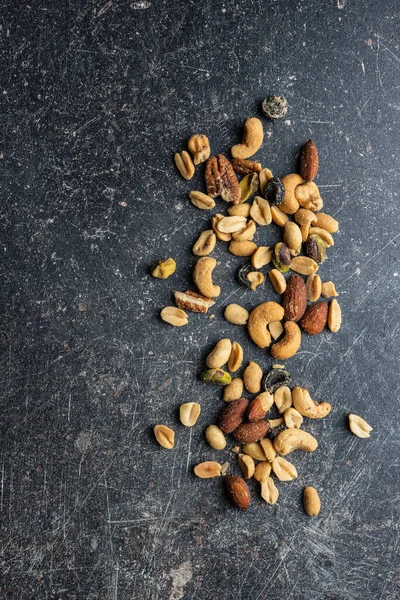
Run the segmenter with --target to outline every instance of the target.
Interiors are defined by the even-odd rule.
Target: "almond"
[[[267,397],[266,399],[262,394],[253,399],[250,404],[248,411],[247,417],[250,422],[257,422],[261,420],[265,417],[267,413],[270,408],[270,404]]]
[[[282,302],[284,310],[284,318],[288,321],[299,321],[305,312],[307,305],[307,293],[305,284],[302,278],[298,275],[292,275],[288,280],[286,289],[283,295],[283,300]]]
[[[248,407],[249,401],[244,398],[240,398],[229,403],[221,409],[219,416],[219,427],[224,433],[229,434],[236,430],[239,427],[243,420],[244,414]]]
[[[306,143],[301,149],[300,158],[300,174],[302,178],[306,181],[312,181],[316,176],[318,172],[318,150],[314,142],[310,138]]]
[[[258,441],[265,436],[269,429],[269,423],[266,421],[257,421],[259,422],[248,423],[239,425],[233,432],[233,437],[238,441],[243,444],[247,444]]]
[[[248,487],[245,481],[240,477],[231,475],[225,478],[225,483],[226,489],[229,495],[234,502],[240,510],[245,511],[249,509],[251,500],[250,497],[250,492]]]
[[[313,335],[321,333],[325,326],[327,321],[328,311],[328,306],[327,302],[322,302],[308,307],[300,322],[301,325],[305,332],[311,335]]]

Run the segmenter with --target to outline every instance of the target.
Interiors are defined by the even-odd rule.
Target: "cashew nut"
[[[290,174],[282,177],[282,182],[285,188],[285,194],[283,202],[279,206],[280,210],[287,214],[292,214],[296,213],[299,208],[299,204],[295,196],[295,190],[298,185],[302,184],[304,180],[303,180],[301,176],[297,174]]]
[[[283,320],[284,310],[282,306],[274,302],[266,302],[259,305],[252,310],[248,322],[248,330],[250,336],[257,346],[264,348],[270,345],[271,341],[271,337],[267,329],[267,325],[271,322]]]
[[[307,452],[314,452],[318,446],[317,440],[310,434],[300,429],[296,429],[287,429],[279,433],[274,442],[274,448],[277,453],[284,456],[297,449]]]
[[[243,139],[241,144],[234,145],[231,149],[231,153],[234,158],[248,158],[255,154],[262,144],[263,140],[263,129],[261,121],[257,118],[248,118],[244,123]]]
[[[208,297],[212,298],[219,297],[221,290],[219,286],[215,286],[212,281],[212,272],[216,265],[217,264],[215,259],[211,257],[202,257],[197,262],[194,268],[193,277],[195,283],[201,294]]]
[[[284,326],[285,330],[285,334],[281,341],[274,344],[271,349],[271,353],[273,357],[278,359],[283,360],[287,359],[291,357],[297,352],[300,347],[301,341],[301,333],[300,329],[296,323],[292,321],[287,321]]]
[[[312,400],[308,391],[297,386],[292,391],[292,402],[295,409],[302,415],[309,418],[316,419],[323,418],[328,415],[331,410],[331,405],[327,402],[316,403],[316,402]]]

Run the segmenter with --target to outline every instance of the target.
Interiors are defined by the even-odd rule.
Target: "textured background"
[[[399,5],[393,0],[254,0],[154,1],[132,4],[129,0],[3,2],[1,13],[1,258],[0,580],[1,600],[125,600],[130,599],[271,600],[394,600],[400,597],[399,532],[399,427],[398,396],[399,306],[398,221],[400,84]],[[248,340],[246,332],[222,319],[224,305],[236,301],[249,308],[275,296],[268,283],[254,293],[238,287],[234,273],[243,260],[230,256],[222,242],[214,253],[218,261],[215,277],[223,289],[212,318],[190,314],[190,325],[179,331],[158,319],[160,309],[171,302],[173,290],[191,286],[192,244],[211,217],[188,204],[187,191],[202,186],[202,169],[189,184],[178,176],[172,158],[194,131],[208,134],[214,152],[226,152],[240,137],[243,118],[258,114],[259,101],[268,93],[285,93],[291,106],[285,122],[265,123],[265,143],[257,156],[279,176],[294,170],[299,146],[312,136],[320,150],[319,184],[327,209],[342,225],[320,274],[336,282],[345,321],[340,333],[304,339],[300,352],[287,363],[296,383],[309,386],[314,397],[331,401],[334,410],[323,422],[307,424],[321,444],[313,455],[294,454],[299,480],[279,485],[280,499],[273,508],[259,499],[257,483],[252,484],[253,506],[243,515],[224,496],[221,481],[200,481],[191,474],[193,465],[204,459],[231,460],[232,473],[238,470],[228,450],[218,453],[207,447],[202,432],[220,408],[219,390],[197,381],[202,359],[219,337],[229,336],[244,344],[246,358],[269,368],[271,358]],[[301,489],[308,483],[320,489],[323,506],[319,519],[308,519],[301,510]],[[177,406],[186,400],[200,401],[203,412],[193,432],[178,423]],[[159,421],[175,427],[177,444],[171,453],[157,447],[150,428]],[[345,423],[348,411],[360,414],[375,427],[370,441],[351,436]],[[156,259],[174,255],[179,268],[167,282],[150,278],[149,267]],[[257,242],[270,245],[280,238],[273,225],[258,232]]]

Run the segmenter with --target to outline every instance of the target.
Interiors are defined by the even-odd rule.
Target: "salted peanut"
[[[275,419],[269,419],[268,421],[270,425],[270,429],[274,429],[279,427],[283,425],[284,423],[284,418],[282,417]]]
[[[230,339],[224,338],[219,340],[213,349],[208,355],[206,359],[206,365],[210,368],[220,368],[228,362],[231,353],[232,345]]]
[[[199,191],[189,191],[189,197],[192,204],[196,207],[202,210],[209,210],[215,207],[215,201],[209,196]]]
[[[303,418],[302,416],[297,410],[292,407],[289,408],[284,411],[284,418],[286,427],[299,429],[301,426],[303,422]]]
[[[273,254],[273,250],[270,250],[268,246],[259,246],[255,251],[251,258],[251,263],[254,268],[259,269],[271,262]]]
[[[184,404],[180,406],[180,419],[181,423],[187,427],[192,427],[195,425],[200,414],[201,408],[200,404],[194,402],[190,402]]]
[[[214,461],[206,461],[201,463],[194,467],[194,472],[197,477],[205,479],[210,478],[219,477],[221,474],[221,465]]]
[[[306,282],[306,286],[307,300],[311,302],[316,302],[320,298],[322,289],[322,285],[321,280],[318,274],[312,272],[307,278]]]
[[[195,134],[189,139],[188,144],[188,149],[192,155],[193,159],[194,165],[197,165],[204,162],[209,158],[210,154],[210,146],[208,138],[203,134]]]
[[[246,279],[250,282],[250,288],[254,291],[256,290],[258,286],[264,283],[265,278],[264,274],[258,271],[253,271],[255,272],[250,272],[246,275]]]
[[[300,429],[287,429],[280,432],[274,441],[274,447],[277,453],[284,456],[293,451],[299,449],[308,452],[314,452],[318,446],[317,440],[310,434]]]
[[[248,455],[254,459],[257,460],[261,461],[265,461],[267,460],[264,452],[259,442],[254,442],[246,444],[245,444],[242,449],[243,453]]]
[[[274,401],[277,408],[280,414],[284,414],[286,410],[292,406],[292,396],[290,388],[287,386],[281,386],[275,390],[274,395]]]
[[[273,269],[268,272],[268,276],[270,280],[272,286],[276,293],[281,294],[286,290],[286,281],[282,273],[277,269]]]
[[[230,355],[228,361],[228,369],[230,372],[234,372],[238,370],[241,366],[243,361],[243,350],[241,345],[237,342],[233,342],[232,345]]]
[[[176,153],[174,157],[175,164],[183,178],[189,180],[193,177],[195,170],[192,160],[188,152],[184,151],[180,153]]]
[[[206,256],[210,254],[214,250],[216,243],[217,239],[215,233],[211,230],[207,230],[202,232],[192,248],[192,252],[197,256]]]
[[[312,400],[308,391],[298,386],[292,389],[292,400],[294,408],[302,415],[308,418],[315,419],[325,418],[331,411],[331,405],[327,402],[316,403],[318,402]]]
[[[284,325],[285,332],[281,341],[275,343],[271,348],[271,353],[274,358],[281,360],[285,360],[293,356],[299,350],[301,343],[301,331],[297,324],[293,321],[287,321]]]
[[[246,223],[246,218],[241,216],[228,216],[223,218],[217,223],[216,228],[222,233],[232,233],[237,232],[241,230],[245,227]]]
[[[269,346],[271,342],[271,338],[270,333],[266,330],[270,322],[281,321],[284,315],[284,310],[282,306],[274,302],[266,302],[259,305],[252,310],[248,322],[248,328],[249,334],[255,344],[261,348],[264,348]]]
[[[311,181],[308,181],[297,186],[294,192],[295,199],[302,208],[305,208],[315,212],[320,210],[323,206],[323,201],[320,195],[319,190],[315,183]]]
[[[281,227],[284,227],[289,221],[287,214],[286,214],[277,206],[272,205],[274,206],[271,206],[271,213],[272,221],[277,225]]]
[[[235,446],[231,448],[231,451],[237,454],[240,452],[240,448],[239,446]]]
[[[327,231],[321,228],[317,227],[310,227],[309,232],[309,236],[313,235],[317,235],[322,239],[324,243],[327,248],[333,246],[334,246],[334,240],[331,234]]]
[[[268,328],[271,335],[274,340],[278,339],[282,334],[284,330],[282,323],[278,321],[274,322],[269,323]]]
[[[228,247],[228,251],[232,254],[236,256],[242,256],[247,257],[252,255],[257,248],[257,246],[254,242],[248,241],[236,241],[232,240]]]
[[[256,225],[255,223],[251,218],[247,223],[245,227],[241,230],[232,234],[232,238],[235,240],[243,241],[247,240],[251,240],[253,239],[256,232]]]
[[[341,309],[339,303],[333,298],[329,306],[327,323],[330,331],[335,333],[339,331],[342,321]]]
[[[284,236],[284,242],[289,249],[292,256],[296,256],[300,254],[302,243],[302,236],[301,231],[299,227],[296,223],[290,221],[285,225]]]
[[[282,182],[285,188],[285,194],[283,202],[279,206],[280,210],[287,214],[294,214],[299,208],[299,203],[295,196],[295,191],[298,186],[304,181],[300,175],[296,174],[290,174],[282,177]]]
[[[297,471],[293,464],[286,460],[281,457],[276,457],[272,463],[272,469],[277,478],[281,481],[289,481],[294,480],[297,476]]]
[[[262,374],[263,376],[262,370],[256,362],[250,361],[245,370],[243,374],[243,379],[244,385],[247,391],[251,393],[257,393],[261,390],[261,386]]]
[[[224,218],[223,214],[218,213],[211,219],[212,227],[217,238],[222,241],[229,241],[233,238],[231,233],[221,233],[217,227],[218,223]]]
[[[260,189],[262,196],[264,196],[265,188],[267,181],[273,177],[271,170],[267,168],[264,168],[260,171],[259,176],[259,183]]]
[[[174,446],[174,441],[175,435],[174,431],[165,425],[160,424],[153,427],[154,434],[158,443],[163,447],[167,449],[172,449]]]
[[[338,221],[331,216],[321,212],[315,214],[316,219],[315,226],[324,229],[330,233],[334,233],[338,231],[339,225]]]
[[[228,208],[227,212],[229,216],[241,216],[246,218],[249,217],[251,208],[249,204],[245,203],[243,204],[233,205]]]
[[[226,446],[226,441],[225,436],[221,429],[217,425],[211,424],[206,428],[205,435],[207,441],[209,445],[213,448],[217,450],[223,450]]]
[[[226,462],[221,465],[221,475],[224,476],[225,476],[229,468],[229,462]]]
[[[303,208],[299,208],[294,215],[295,222],[299,224],[302,237],[302,242],[306,242],[308,238],[310,226],[316,222],[317,218],[315,213],[307,209]]]
[[[272,478],[269,477],[261,483],[261,497],[268,503],[272,505],[276,503],[279,497],[279,493]]]
[[[234,378],[231,383],[224,387],[223,392],[223,400],[226,402],[230,402],[241,398],[244,386],[242,378]]]
[[[233,158],[245,159],[254,155],[261,146],[263,141],[263,129],[261,121],[257,118],[249,118],[244,121],[244,126],[242,143],[231,147],[231,153]]]
[[[244,454],[239,454],[238,457],[238,461],[244,477],[246,479],[253,477],[255,470],[255,465],[254,461],[252,457]]]
[[[271,208],[268,201],[260,196],[256,196],[254,199],[250,209],[250,215],[252,218],[258,225],[263,226],[269,225],[272,221]]]
[[[370,438],[370,433],[373,429],[366,421],[357,415],[353,414],[349,414],[349,425],[351,432],[355,435],[360,438]]]
[[[274,459],[276,455],[276,452],[273,446],[272,440],[268,438],[263,438],[259,442],[263,450],[266,457],[269,462],[273,462]]]
[[[271,465],[268,461],[264,460],[264,462],[261,462],[256,465],[254,474],[254,478],[261,483],[264,483],[270,475],[271,471]]]
[[[331,281],[326,282],[322,283],[321,289],[322,293],[322,296],[326,298],[332,297],[336,297],[340,294],[336,291],[334,283]]]
[[[302,256],[297,256],[292,259],[290,263],[290,269],[300,274],[305,275],[309,275],[315,273],[318,269],[318,263],[312,259],[308,257]]]
[[[239,325],[244,325],[247,323],[249,316],[249,312],[244,308],[237,304],[229,304],[226,308],[224,312],[224,316],[227,321],[234,324]]]
[[[188,324],[188,317],[186,313],[182,310],[173,306],[169,306],[162,309],[160,313],[161,319],[166,322],[173,326],[180,327]]]
[[[212,279],[212,273],[217,263],[215,259],[211,257],[200,257],[194,267],[193,276],[194,281],[201,294],[210,298],[214,298],[219,296],[221,291],[220,287],[213,284]]]
[[[321,504],[319,496],[317,490],[311,486],[307,486],[303,492],[303,504],[304,510],[308,516],[313,517],[318,515],[320,511]]]
[[[166,279],[174,273],[176,269],[176,263],[174,259],[168,257],[168,259],[161,261],[156,265],[152,271],[152,276],[159,279]]]

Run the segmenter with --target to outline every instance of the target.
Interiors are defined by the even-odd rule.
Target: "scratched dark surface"
[[[399,462],[398,359],[400,330],[398,241],[399,221],[400,10],[396,1],[320,0],[291,1],[219,0],[138,3],[40,0],[31,3],[1,2],[1,258],[0,567],[0,600],[125,600],[130,599],[271,600],[394,600],[400,598],[399,529]],[[285,122],[264,122],[265,142],[257,156],[279,176],[295,170],[298,147],[312,136],[320,150],[319,184],[327,211],[340,220],[340,232],[320,275],[336,282],[345,321],[340,333],[304,338],[301,351],[287,363],[295,383],[310,387],[314,398],[330,400],[334,410],[324,421],[304,424],[320,440],[314,455],[293,454],[299,477],[293,483],[278,483],[280,499],[272,508],[260,499],[257,482],[251,482],[252,509],[243,515],[225,497],[220,480],[200,481],[192,475],[193,465],[205,459],[230,460],[232,474],[239,470],[229,449],[219,453],[206,446],[202,432],[221,407],[220,391],[197,380],[202,358],[219,338],[227,336],[243,344],[246,360],[256,360],[267,370],[271,358],[249,341],[245,330],[223,321],[223,306],[235,301],[249,308],[266,299],[277,299],[267,282],[255,293],[238,287],[234,273],[243,260],[229,255],[223,242],[217,248],[215,278],[223,290],[210,318],[190,313],[189,325],[179,330],[160,321],[159,310],[172,302],[172,291],[191,286],[192,246],[200,231],[208,226],[210,213],[197,210],[186,199],[189,189],[203,189],[202,168],[189,183],[180,178],[171,159],[194,131],[208,134],[214,152],[225,152],[240,139],[243,118],[257,115],[260,102],[268,92],[285,93],[291,106]],[[319,519],[308,519],[301,509],[301,489],[309,483],[319,489],[323,506]],[[192,432],[178,423],[177,406],[188,400],[200,401],[202,413]],[[359,440],[347,430],[346,414],[357,412],[375,427],[370,440]],[[173,255],[179,267],[167,282],[150,278],[149,267],[156,259]],[[160,421],[176,430],[176,448],[169,452],[156,445],[150,428]],[[280,238],[274,225],[258,231],[256,241],[269,246]],[[214,212],[226,210],[220,199]]]

